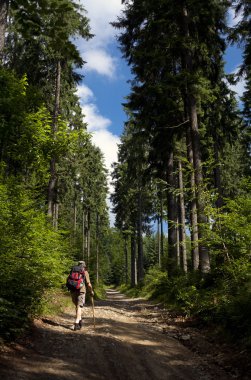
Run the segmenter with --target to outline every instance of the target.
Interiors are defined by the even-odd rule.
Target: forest
[[[203,2],[196,0],[122,0],[124,11],[113,23],[121,53],[131,69],[130,91],[122,106],[127,116],[118,150],[118,160],[112,166],[113,193],[109,194],[108,173],[102,152],[92,142],[77,94],[77,86],[86,79],[78,73],[85,63],[75,42],[77,38],[87,41],[93,37],[87,13],[77,0],[0,0],[0,194],[0,315],[1,335],[9,341],[22,334],[34,317],[43,314],[48,294],[53,291],[63,292],[66,276],[75,261],[85,259],[93,280],[96,297],[103,298],[105,286],[116,286],[131,296],[140,295],[160,302],[180,312],[216,326],[245,347],[251,346],[251,144],[251,5],[249,0],[210,0]],[[243,48],[242,61],[237,74],[226,74],[224,67],[224,53],[233,43]],[[245,88],[242,98],[238,99],[230,86],[245,78]],[[227,26],[227,17],[230,7],[240,19],[234,27]],[[107,198],[112,201],[116,225],[110,226]]]

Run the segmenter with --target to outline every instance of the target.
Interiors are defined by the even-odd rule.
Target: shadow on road
[[[108,290],[106,301],[97,301],[95,309],[96,329],[93,329],[92,318],[90,308],[84,308],[84,328],[80,331],[75,332],[70,330],[73,319],[73,313],[67,312],[57,319],[44,318],[36,322],[29,344],[20,344],[13,347],[12,351],[1,356],[0,362],[1,366],[0,377],[5,380],[62,380],[66,379],[117,380],[177,380],[209,380],[217,378],[217,374],[211,375],[205,366],[197,360],[190,351],[173,339],[167,338],[162,334],[151,329],[134,315],[144,308],[154,307],[142,299],[128,299],[114,290]],[[221,374],[220,380],[230,379]]]

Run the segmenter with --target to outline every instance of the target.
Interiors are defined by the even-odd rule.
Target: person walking
[[[73,267],[68,277],[67,282],[67,286],[70,291],[73,304],[74,304],[76,309],[76,313],[75,320],[73,328],[74,331],[80,330],[82,327],[82,313],[83,307],[85,303],[86,298],[86,294],[87,288],[90,292],[92,297],[94,296],[94,292],[91,283],[89,274],[86,268],[86,265],[84,261],[79,261],[77,266]]]

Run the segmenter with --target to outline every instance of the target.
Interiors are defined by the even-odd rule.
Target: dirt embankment
[[[246,360],[241,364],[238,354],[238,365],[234,363],[235,353],[226,346],[220,346],[210,341],[197,329],[178,322],[168,312],[141,299],[129,299],[114,290],[108,290],[107,295],[107,300],[96,302],[95,309],[95,318],[96,326],[94,330],[92,310],[91,306],[84,307],[83,315],[84,325],[81,331],[72,331],[72,326],[74,319],[74,309],[65,310],[64,314],[54,318],[45,318],[35,321],[33,331],[24,341],[7,346],[2,346],[0,364],[0,378],[4,380],[62,380],[66,379],[115,380],[151,380],[180,379],[184,380],[239,379],[251,379]]]

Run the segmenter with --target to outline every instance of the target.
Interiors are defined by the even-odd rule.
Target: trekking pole
[[[91,297],[92,307],[93,314],[93,318],[94,330],[95,328],[95,320],[94,305],[94,299],[92,295]]]

